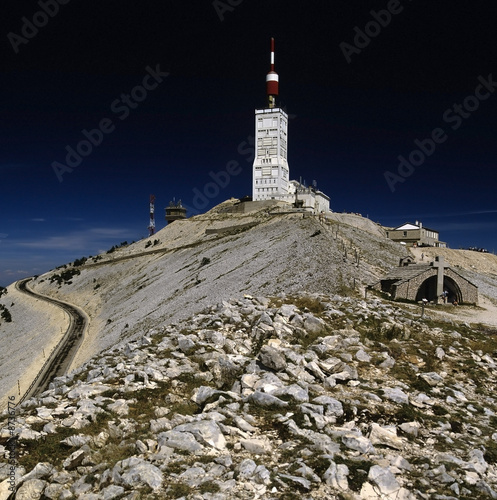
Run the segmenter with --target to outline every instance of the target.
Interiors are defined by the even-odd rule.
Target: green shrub
[[[1,310],[2,310],[1,317],[6,323],[12,322],[12,318],[10,312],[4,305],[0,306]]]
[[[206,481],[200,485],[199,490],[201,494],[208,493],[218,493],[220,490],[220,486],[216,483],[213,481]]]
[[[450,412],[444,407],[436,404],[432,406],[432,410],[435,415],[441,416],[445,415]]]
[[[84,264],[87,260],[87,258],[85,257],[81,257],[83,258],[77,259],[75,260],[73,264],[76,267],[78,267]]]
[[[492,464],[496,464],[497,462],[497,443],[489,439],[485,444],[485,447],[484,458],[488,463]]]
[[[182,483],[176,483],[170,485],[167,490],[167,493],[170,498],[175,498],[173,499],[184,497],[186,498],[191,492],[192,488],[186,484]]]

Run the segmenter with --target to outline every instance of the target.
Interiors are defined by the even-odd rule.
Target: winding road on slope
[[[78,308],[72,305],[37,293],[33,291],[28,287],[28,282],[33,278],[27,278],[17,282],[15,286],[19,291],[35,298],[41,300],[54,304],[66,311],[70,319],[69,327],[63,337],[55,347],[31,384],[29,388],[19,401],[21,402],[48,389],[49,384],[54,377],[64,375],[69,367],[77,351],[81,344],[88,321],[84,312]]]

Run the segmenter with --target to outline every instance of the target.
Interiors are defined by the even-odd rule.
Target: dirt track
[[[81,310],[70,304],[33,292],[27,285],[32,278],[27,278],[16,283],[16,287],[19,291],[36,298],[56,305],[68,313],[70,320],[70,325],[65,335],[54,349],[27,391],[20,400],[20,402],[28,398],[36,395],[44,391],[48,388],[50,381],[55,377],[63,375],[67,370],[73,358],[81,343],[87,324],[87,318]]]

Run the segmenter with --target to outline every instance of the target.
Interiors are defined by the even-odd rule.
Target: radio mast
[[[155,232],[155,225],[154,214],[155,208],[154,204],[155,200],[155,195],[151,194],[153,195],[150,195],[150,220],[148,228],[149,232],[149,236],[153,236]]]

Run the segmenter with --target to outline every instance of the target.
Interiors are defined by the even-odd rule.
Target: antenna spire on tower
[[[279,92],[279,77],[273,68],[275,67],[274,60],[275,51],[274,48],[275,44],[274,42],[274,38],[271,38],[271,49],[270,70],[266,77],[266,91],[268,98],[268,108],[274,108],[276,100],[276,96],[278,96]]]
[[[155,208],[154,204],[155,200],[155,196],[153,195],[154,194],[150,195],[150,220],[148,228],[149,232],[149,236],[153,236],[155,232],[155,221],[154,216]]]

